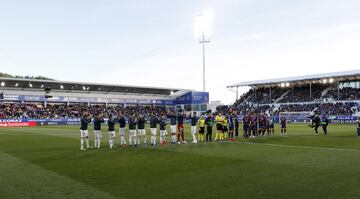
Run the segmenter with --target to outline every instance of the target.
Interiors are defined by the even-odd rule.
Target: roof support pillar
[[[270,84],[269,87],[269,91],[270,101],[270,105],[272,102],[272,89]]]
[[[239,97],[238,94],[238,86],[236,86],[236,99],[237,101]]]
[[[310,102],[312,99],[312,82],[310,80],[310,87],[309,85],[310,95]]]
[[[339,80],[337,80],[337,99],[339,102],[340,98],[340,89]]]

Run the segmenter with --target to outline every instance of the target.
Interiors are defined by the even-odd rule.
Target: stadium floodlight
[[[91,87],[87,87],[87,90],[91,89],[89,88]]]
[[[322,82],[324,84],[328,83],[327,82],[327,79],[323,79]]]
[[[210,42],[209,38],[212,33],[212,26],[214,15],[212,10],[210,9],[205,9],[201,15],[196,15],[194,21],[194,36],[200,41],[198,42],[202,44],[203,56],[203,89],[204,93],[206,91],[205,70],[205,43],[209,43]]]
[[[333,77],[332,79],[331,77],[329,80],[329,83],[333,83],[334,81]]]
[[[41,87],[42,89],[44,86],[44,84],[42,84]]]
[[[286,85],[286,87],[289,87],[290,85],[291,84],[287,82]]]
[[[16,82],[15,87],[18,87],[19,83],[17,83]]]
[[[170,95],[173,95],[174,93],[174,91],[170,91]]]
[[[82,90],[86,90],[86,87],[85,86],[81,87],[84,89]]]
[[[59,88],[64,89],[64,86],[62,85],[59,86],[61,87]]]
[[[285,87],[285,83],[281,83],[281,86],[282,88]]]
[[[1,82],[1,87],[4,87],[5,86],[5,82]]]
[[[29,87],[32,88],[34,86],[30,83],[29,82]]]

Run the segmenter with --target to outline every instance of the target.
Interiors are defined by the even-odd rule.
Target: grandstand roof
[[[231,85],[227,86],[229,88],[247,86],[254,87],[271,86],[278,85],[282,83],[297,83],[301,84],[305,83],[309,83],[312,81],[325,79],[332,78],[334,79],[334,82],[341,81],[343,81],[360,80],[360,70],[352,70],[350,71],[346,71],[330,73],[326,73],[309,75],[292,77],[286,78],[270,79],[262,80],[250,81],[246,81]]]
[[[0,77],[0,82],[5,82],[0,84],[2,89],[9,89],[32,90],[44,90],[47,86],[53,90],[51,91],[72,92],[94,92],[107,94],[108,93],[132,94],[147,95],[157,95],[168,96],[174,93],[182,91],[186,91],[186,89],[168,88],[159,87],[139,86],[128,85],[110,84],[100,83],[78,82],[67,81],[47,80],[30,79],[14,78],[8,78]]]

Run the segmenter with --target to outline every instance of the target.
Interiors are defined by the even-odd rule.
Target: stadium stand
[[[26,77],[17,78],[7,75],[2,75],[3,77],[0,76],[0,92],[4,98],[0,100],[0,119],[23,119],[21,118],[33,119],[79,118],[83,111],[87,111],[93,114],[100,113],[111,114],[115,114],[119,112],[124,112],[125,114],[138,113],[148,114],[154,112],[158,114],[167,113],[172,110],[176,111],[181,110],[201,112],[207,111],[207,105],[209,102],[209,94],[206,92],[198,92],[188,89],[164,88],[141,86],[137,86],[80,82],[59,81],[41,77]]]
[[[237,88],[247,86],[251,89],[241,96],[231,105],[227,107],[219,107],[219,111],[229,109],[235,109],[238,113],[253,112],[265,112],[275,114],[283,112],[310,112],[323,113],[331,115],[354,115],[360,113],[360,70],[348,71],[333,73],[329,73],[279,79],[263,80],[247,82],[243,82],[228,86],[228,88]]]

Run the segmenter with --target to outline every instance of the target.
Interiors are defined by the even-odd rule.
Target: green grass
[[[305,125],[297,125],[293,124],[288,126],[288,136],[279,136],[277,128],[276,136],[266,137],[260,137],[250,140],[240,139],[236,142],[220,142],[179,145],[170,145],[158,147],[144,147],[110,150],[107,144],[108,132],[103,132],[102,148],[97,150],[79,151],[79,128],[74,126],[19,128],[0,128],[0,198],[157,198],[291,198],[335,198],[359,198],[360,192],[360,139],[355,134],[355,127],[350,125],[334,125],[329,127],[329,135],[314,136],[312,130]],[[188,126],[185,133],[190,138]],[[92,129],[90,129],[91,141],[93,141]]]

